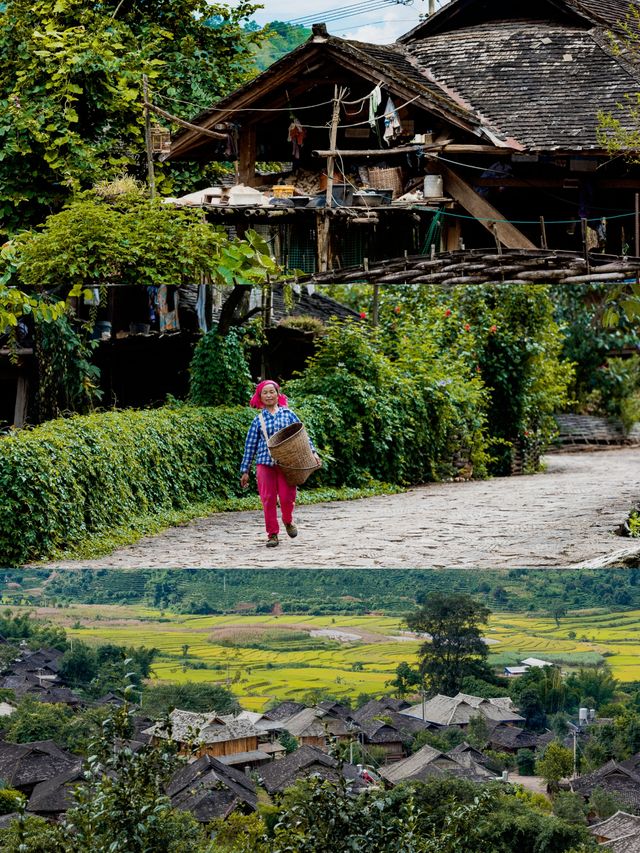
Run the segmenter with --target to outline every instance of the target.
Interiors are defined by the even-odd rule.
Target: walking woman
[[[293,513],[296,496],[296,487],[288,484],[283,473],[271,457],[266,440],[278,431],[291,424],[301,422],[295,413],[287,407],[287,397],[280,392],[279,384],[270,380],[266,380],[259,383],[250,402],[251,407],[261,410],[250,426],[246,439],[244,453],[240,469],[240,483],[243,489],[248,485],[250,468],[255,457],[258,490],[263,507],[267,538],[266,547],[276,547],[279,543],[279,526],[277,512],[277,505],[279,500],[282,519],[288,536],[292,538],[297,536],[297,528],[293,520]],[[318,465],[322,464],[311,441],[310,446]]]

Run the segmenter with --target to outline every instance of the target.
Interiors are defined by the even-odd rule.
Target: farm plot
[[[413,663],[421,641],[411,637],[398,617],[372,616],[243,615],[203,616],[166,614],[152,609],[122,606],[73,605],[66,608],[40,608],[37,615],[64,625],[70,636],[91,644],[109,642],[127,645],[155,647],[160,652],[154,666],[154,679],[173,682],[197,681],[227,683],[247,709],[260,710],[270,698],[284,699],[301,698],[313,691],[328,691],[335,695],[354,698],[360,693],[383,694],[401,661]],[[564,669],[595,665],[606,660],[619,680],[640,680],[640,611],[614,612],[587,611],[554,618],[537,615],[504,613],[492,615],[486,640],[490,643],[490,663],[498,669],[532,655],[560,663]]]

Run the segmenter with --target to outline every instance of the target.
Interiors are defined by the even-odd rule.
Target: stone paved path
[[[90,561],[49,563],[50,568],[92,567],[125,568],[285,567],[289,568],[348,567],[566,567],[572,565],[614,565],[624,555],[640,553],[640,541],[620,538],[612,533],[640,496],[640,448],[549,455],[545,474],[460,483],[431,484],[397,495],[300,507],[296,513],[300,534],[294,541],[285,537],[277,549],[265,549],[261,513],[256,511],[216,514],[142,540],[102,558]]]

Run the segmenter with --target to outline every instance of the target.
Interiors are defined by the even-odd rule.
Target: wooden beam
[[[507,219],[501,213],[481,196],[465,181],[450,168],[441,162],[436,165],[443,176],[445,192],[457,201],[469,214],[477,219],[480,223],[484,227],[497,238],[504,247],[512,249],[537,249],[535,245],[511,223],[502,220]]]
[[[28,391],[29,383],[26,374],[19,374],[17,381],[16,398],[14,412],[14,426],[21,429],[26,423],[28,404]]]
[[[226,134],[213,131],[203,127],[198,126],[177,117],[150,103],[145,100],[144,107],[158,115],[174,123],[191,130],[199,134],[220,140],[225,140],[228,138]]]
[[[239,139],[238,166],[238,182],[247,186],[253,186],[255,182],[256,148],[256,129],[255,124],[241,128]]]

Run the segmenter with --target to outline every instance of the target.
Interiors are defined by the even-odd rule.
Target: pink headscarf
[[[250,401],[250,406],[257,409],[265,408],[260,396],[261,392],[266,385],[273,385],[277,391],[280,392],[280,386],[275,381],[269,380],[264,380],[257,385],[254,393]],[[288,406],[288,399],[284,394],[278,393],[278,406]]]

